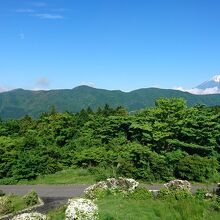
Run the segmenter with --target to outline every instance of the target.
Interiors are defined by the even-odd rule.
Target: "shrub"
[[[164,188],[160,190],[157,195],[157,198],[160,199],[166,200],[169,199],[169,200],[174,199],[179,200],[188,199],[192,198],[192,195],[188,190],[184,189],[179,189],[171,190]]]
[[[193,156],[190,155],[185,157],[180,160],[178,166],[178,170],[177,172],[179,177],[185,179],[192,180],[200,182],[202,182],[210,178],[216,173],[217,173],[218,163],[216,158],[212,157],[212,158],[196,156],[195,155]]]
[[[4,196],[5,194],[1,189],[0,192],[0,197]]]
[[[3,197],[0,197],[0,214],[3,215],[10,213],[14,211],[14,208],[11,201],[9,197],[5,196],[1,196]]]
[[[103,167],[91,167],[90,169],[89,167],[89,172],[95,176],[95,181],[102,181],[106,180],[106,179],[116,175],[115,173],[114,175],[114,171],[112,167],[112,169]]]
[[[206,189],[197,189],[195,193],[195,198],[199,200],[203,200],[206,199],[208,194],[210,194],[208,190]]]
[[[27,194],[23,197],[23,198],[27,206],[32,206],[38,203],[38,198],[39,200],[38,195],[35,191],[31,191]]]
[[[161,200],[169,199],[173,199],[174,197],[174,195],[173,195],[171,190],[164,188],[163,188],[159,190],[157,196],[158,199],[163,199]]]
[[[91,200],[85,199],[79,198],[81,199],[71,199],[68,201],[68,205],[65,213],[66,217],[66,219],[64,220],[98,220],[98,208]]]
[[[97,188],[86,192],[85,195],[86,198],[89,199],[101,199],[105,197],[109,192],[110,191],[101,188]]]
[[[184,180],[174,179],[176,180],[173,180],[165,184],[164,185],[165,188],[172,190],[181,189],[185,189],[189,191],[191,189],[191,185],[188,181]]]
[[[137,200],[145,200],[151,198],[153,198],[153,195],[148,189],[141,187],[139,188],[138,188],[133,192],[128,195],[128,199],[129,198]]]
[[[220,211],[220,196],[217,196],[213,201],[211,204],[211,209],[216,211]]]
[[[187,190],[188,189],[176,189],[178,190],[173,190],[174,195],[176,200],[180,200],[189,199],[193,198],[192,193]]]
[[[2,178],[4,179],[0,179],[0,185],[8,185],[17,184],[18,180],[17,182],[14,178]]]
[[[86,198],[93,199],[103,197],[104,194],[105,196],[105,193],[109,193],[109,191],[113,194],[119,194],[117,193],[128,194],[134,192],[134,191],[139,184],[139,183],[134,180],[135,179],[121,178],[121,177],[117,179],[113,178],[110,178],[105,181],[101,181],[89,187],[84,191]]]

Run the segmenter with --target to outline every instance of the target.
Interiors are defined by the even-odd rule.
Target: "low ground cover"
[[[126,191],[124,185],[125,181],[111,179],[100,182],[90,187],[85,191],[85,195],[87,198],[92,195],[93,201],[97,205],[99,212],[99,220],[147,220],[145,219],[157,220],[161,219],[166,220],[203,220],[218,220],[220,217],[220,197],[203,189],[198,190],[193,196],[190,190],[190,185],[184,181],[180,182],[177,181],[178,185],[169,184],[158,192],[157,195],[153,194],[143,187],[139,186],[132,192]],[[64,220],[67,206],[64,206],[60,208],[52,211],[48,215],[50,219],[59,220]],[[121,186],[117,183],[122,183]],[[108,187],[105,187],[107,183]]]
[[[44,175],[46,176],[40,176],[38,177],[34,180],[26,181],[24,180],[19,182],[19,184],[72,184],[87,183],[91,184],[95,182],[95,180],[94,175],[91,174],[88,169],[78,168],[73,167],[62,171],[60,171],[54,174]]]
[[[3,216],[9,214],[14,214],[22,210],[35,205],[39,203],[38,197],[36,193],[37,192],[32,191],[30,192],[24,196],[23,197],[15,195],[4,195],[0,197],[0,216]]]
[[[146,200],[138,199],[129,199],[119,196],[115,196],[111,195],[96,201],[97,205],[98,203],[100,220],[147,220],[145,219],[157,220],[161,219],[166,220],[197,220],[201,219],[208,220],[219,220],[220,216],[220,212],[212,210],[210,207],[212,202],[208,201],[204,202],[197,200],[192,199],[188,200],[166,200],[144,199]],[[65,214],[65,207],[60,208],[50,212],[49,215],[51,219],[58,220],[64,220]]]

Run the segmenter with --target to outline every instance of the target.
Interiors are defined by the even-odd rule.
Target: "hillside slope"
[[[108,104],[113,107],[120,106],[124,106],[129,111],[134,111],[141,108],[153,106],[156,99],[163,97],[180,97],[186,99],[189,106],[199,103],[211,106],[220,105],[220,94],[206,95],[195,95],[185,92],[175,90],[151,88],[141,89],[125,93],[119,90],[109,91],[111,90],[98,89],[86,86],[80,86],[72,89],[41,91],[32,91],[20,89],[13,90],[8,92],[0,93],[0,116],[2,119],[15,118],[20,118],[27,114],[36,117],[42,113],[50,110],[51,106],[55,106],[58,111],[64,111],[77,112],[84,108],[90,107],[95,109],[104,105]]]

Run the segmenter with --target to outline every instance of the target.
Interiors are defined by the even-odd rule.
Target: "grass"
[[[13,206],[13,210],[12,214],[16,214],[17,212],[27,208],[29,207],[31,207],[26,204],[24,199],[23,198],[23,197],[15,195],[10,195],[8,196],[11,202],[12,208]],[[1,215],[5,215],[6,214],[0,213],[0,217]]]
[[[18,184],[34,184],[32,185],[39,184],[83,184],[81,183],[87,184],[91,184],[95,183],[95,179],[93,175],[86,169],[80,168],[69,168],[69,169],[58,172],[57,173],[43,176],[39,176],[37,179],[29,181],[25,181],[25,180],[19,182]]]
[[[17,183],[20,184],[30,184],[34,185],[39,184],[92,184],[98,181],[98,179],[100,175],[100,173],[94,172],[94,173],[88,170],[90,169],[83,168],[71,167],[71,168],[60,171],[54,174],[51,174],[37,177],[35,180],[22,180]],[[219,182],[220,182],[220,174],[216,174],[213,178],[206,182],[202,183],[190,182],[193,184],[204,186],[209,186],[214,183]],[[152,182],[141,180],[139,180],[141,186],[159,185],[159,186],[163,184],[165,182],[161,181],[157,182]],[[109,172],[109,170],[100,170],[102,171],[101,176],[103,176],[104,174],[105,179],[110,176],[113,176]]]
[[[48,216],[51,218],[49,219],[56,220],[64,220],[65,218],[65,214],[66,206],[63,206],[57,209],[53,210],[51,210],[48,214]]]
[[[220,220],[220,212],[214,211],[210,211],[208,208],[210,203],[194,200],[189,200],[175,201],[177,200],[170,201],[166,200],[166,201],[150,199],[146,200],[142,200],[126,199],[122,197],[109,196],[96,202],[99,208],[100,220],[163,220]],[[49,215],[53,220],[63,220],[65,215],[65,206],[50,212]]]
[[[150,200],[131,200],[129,199],[109,197],[99,201],[98,204],[100,212],[100,219],[107,220],[107,219],[118,220],[141,220],[150,219],[155,220],[159,219],[168,220],[172,219],[173,220],[189,220],[208,219],[217,220],[220,216],[220,212],[216,217],[214,212],[210,212],[206,207],[206,204],[200,202],[192,200],[192,201],[185,200],[181,201],[165,201],[149,199]],[[205,215],[208,218],[204,218]]]
[[[12,203],[12,205],[14,208],[14,212],[20,211],[20,210],[28,208],[28,207],[21,196],[13,195],[9,197],[11,198],[10,199]]]

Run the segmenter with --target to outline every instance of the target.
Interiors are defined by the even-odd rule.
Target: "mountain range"
[[[186,99],[189,106],[197,104],[204,104],[208,106],[220,106],[220,94],[200,95],[196,95],[186,92],[168,89],[148,88],[140,89],[129,92],[123,92],[119,90],[107,90],[94,88],[87,86],[80,86],[73,89],[54,90],[44,91],[37,91],[18,89],[6,92],[0,93],[0,117],[3,119],[16,118],[20,118],[28,114],[29,116],[38,117],[43,112],[49,111],[53,105],[56,107],[57,111],[62,111],[77,112],[84,108],[90,107],[94,109],[108,104],[113,107],[121,106],[125,107],[129,111],[135,111],[142,108],[155,106],[154,105],[155,100],[162,97],[170,98],[173,97],[182,98]]]

